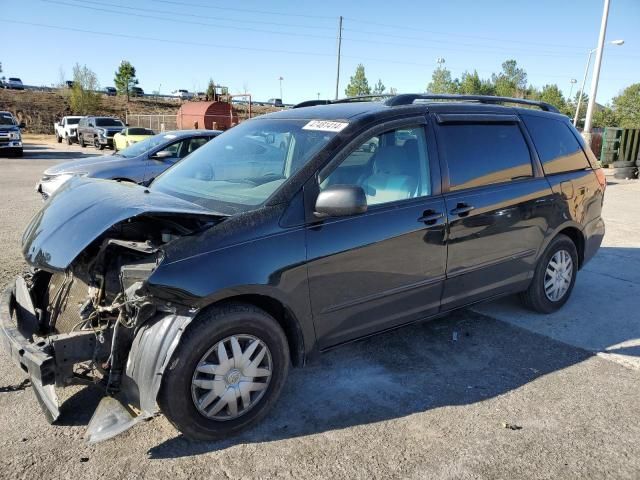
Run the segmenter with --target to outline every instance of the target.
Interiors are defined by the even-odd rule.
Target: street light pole
[[[590,140],[593,110],[594,110],[600,72],[603,52],[605,41],[610,1],[611,0],[604,0],[604,5],[602,18],[599,38],[594,67],[594,72],[592,80],[589,102],[587,107],[586,118],[583,132],[585,135],[585,140]],[[591,142],[587,141],[588,145]]]
[[[584,94],[584,90],[592,56],[594,52],[598,49],[596,48],[589,51],[588,61],[583,79],[582,84],[578,98],[578,102],[576,107],[576,111],[573,124],[575,127],[577,124],[581,107],[582,98]],[[624,44],[624,40],[620,39],[618,40],[614,40],[609,42],[610,45],[620,46]]]
[[[573,78],[571,79],[570,80],[570,85],[571,85],[569,94],[568,96],[569,100],[571,100],[571,96],[573,91],[574,86],[577,82],[577,80]]]
[[[586,82],[591,61],[592,54],[594,53],[596,49],[589,50],[588,60],[585,71],[580,91],[578,97],[577,105],[573,123],[574,126],[577,126],[577,124],[581,107],[582,98],[584,94],[584,90]]]
[[[283,77],[281,76],[279,76],[278,81],[279,79],[280,91],[280,100],[283,101],[282,85]]]

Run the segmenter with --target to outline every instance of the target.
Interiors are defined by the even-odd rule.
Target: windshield
[[[178,137],[173,134],[159,134],[135,143],[119,152],[116,154],[126,158],[133,158],[143,154],[163,144],[168,143],[176,139]]]
[[[67,118],[67,124],[74,125],[79,123],[80,118]]]
[[[144,128],[137,128],[133,127],[128,129],[127,133],[129,134],[127,135],[153,135],[155,134],[152,130]]]
[[[111,126],[124,126],[124,125],[120,120],[111,118],[97,118],[96,121],[96,126],[102,126],[100,127]]]
[[[16,125],[12,116],[7,114],[0,114],[0,125]]]
[[[182,198],[210,209],[230,214],[254,209],[263,203],[290,177],[335,136],[336,132],[312,129],[314,123],[307,120],[280,120],[267,118],[247,121],[227,131],[197,150],[156,179],[150,188]]]

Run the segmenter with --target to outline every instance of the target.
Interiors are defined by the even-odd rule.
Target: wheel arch
[[[555,229],[551,235],[549,235],[539,253],[538,258],[540,258],[552,240],[562,233],[574,242],[578,256],[578,268],[581,268],[584,263],[586,239],[581,226],[573,222],[566,222]]]
[[[248,304],[259,308],[263,310],[275,319],[282,328],[286,336],[290,351],[291,361],[295,367],[301,367],[305,365],[307,354],[306,346],[304,335],[301,324],[291,309],[285,303],[271,295],[260,293],[243,293],[232,295],[219,299],[207,305],[207,309],[234,303],[239,303]]]
[[[585,246],[585,240],[583,232],[574,226],[568,226],[557,232],[556,236],[563,234],[570,238],[573,242],[576,247],[576,249],[578,256],[578,267],[581,268],[584,262]]]

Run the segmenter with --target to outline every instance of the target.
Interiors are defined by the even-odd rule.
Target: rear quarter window
[[[578,140],[568,125],[561,121],[555,119],[529,115],[523,115],[524,122],[531,136],[546,175],[562,173],[590,168],[590,165]]]
[[[514,123],[471,123],[442,125],[439,129],[443,141],[443,148],[449,172],[450,190],[458,190],[505,182],[533,176],[530,152],[518,125]]]

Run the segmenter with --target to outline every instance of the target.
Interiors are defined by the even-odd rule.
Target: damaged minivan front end
[[[53,423],[60,414],[55,388],[81,384],[96,384],[106,393],[88,426],[87,437],[90,442],[101,441],[120,433],[139,421],[156,413],[156,398],[163,372],[186,327],[198,312],[197,308],[164,299],[157,289],[152,296],[147,289],[148,280],[165,259],[164,247],[219,223],[225,217],[188,202],[134,185],[119,185],[114,182],[78,178],[72,180],[34,217],[23,237],[23,253],[30,267],[2,295],[0,302],[0,341],[11,356],[30,377],[34,391],[48,421]]]

